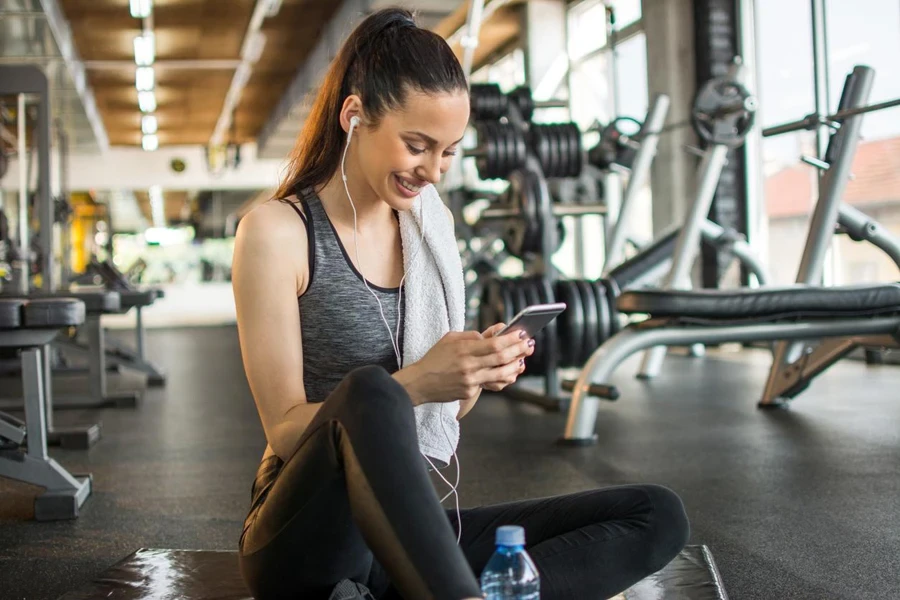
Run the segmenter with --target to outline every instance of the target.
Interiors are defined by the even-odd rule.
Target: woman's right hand
[[[484,337],[481,333],[472,331],[446,333],[418,362],[397,372],[395,376],[406,388],[414,404],[433,402],[447,402],[475,397],[480,391],[482,384],[501,380],[512,374],[503,373],[504,368],[518,370],[520,366],[516,359],[529,355],[532,351],[527,338],[514,333],[493,337]]]

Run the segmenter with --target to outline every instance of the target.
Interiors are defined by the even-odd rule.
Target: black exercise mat
[[[250,598],[239,573],[237,552],[231,551],[211,551],[140,549],[103,573],[88,587],[64,595],[58,600],[82,600],[106,598],[121,600],[169,599],[190,600],[249,600]],[[711,554],[706,546],[689,546],[664,569],[634,586],[621,595],[626,600],[728,600]]]

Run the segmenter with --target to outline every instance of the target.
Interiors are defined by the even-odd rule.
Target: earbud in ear
[[[350,123],[351,129],[352,129],[360,125],[360,120],[358,116],[354,116],[350,119]]]

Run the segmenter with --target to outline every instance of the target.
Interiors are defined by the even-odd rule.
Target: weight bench
[[[101,323],[101,319],[104,314],[121,314],[132,308],[122,302],[122,292],[101,290],[95,291],[60,292],[59,295],[64,295],[80,299],[85,303],[87,316],[82,327],[87,339],[86,345],[77,343],[69,339],[57,339],[53,345],[63,351],[68,350],[87,356],[89,388],[87,396],[73,395],[53,398],[58,407],[80,408],[95,408],[110,407],[133,408],[138,406],[142,398],[141,390],[108,392],[107,358],[106,343]]]
[[[252,600],[239,572],[237,551],[216,551],[140,549],[99,575],[91,584],[62,596],[58,600],[85,600],[97,598],[116,598],[120,600],[142,600],[152,598],[178,598],[182,600]],[[639,582],[613,600],[657,600],[663,598],[677,598],[683,600],[727,600],[727,595],[712,555],[706,546],[688,546],[672,562],[657,573]]]
[[[65,298],[0,298],[0,347],[13,348],[21,351],[21,371],[26,423],[0,417],[0,476],[46,488],[34,501],[34,515],[36,520],[72,519],[78,516],[79,510],[91,491],[91,475],[75,477],[47,455],[47,407],[49,395],[48,383],[50,378],[48,353],[49,345],[60,329],[81,324],[85,319],[85,304],[77,299]],[[23,442],[27,445],[24,452],[20,447]]]
[[[619,364],[638,351],[658,346],[688,346],[696,343],[715,344],[734,342],[821,340],[820,344],[783,369],[776,386],[768,386],[759,406],[776,406],[802,392],[816,376],[858,346],[900,348],[900,283],[829,288],[798,285],[780,288],[682,291],[645,290],[624,292],[617,300],[617,311],[628,314],[648,314],[649,320],[627,326],[595,351],[574,383],[568,386],[573,393],[562,443],[577,445],[592,443],[597,439],[595,428],[599,399],[616,400],[620,393],[609,381]]]
[[[143,308],[152,305],[155,301],[164,297],[164,293],[162,289],[132,290],[117,290],[120,295],[122,312],[126,312],[131,309],[135,309],[135,345],[133,349],[110,340],[108,344],[107,357],[112,365],[121,366],[142,372],[147,375],[147,384],[153,386],[164,386],[166,381],[165,375],[161,369],[146,359],[144,340],[145,329],[143,324],[142,313]]]

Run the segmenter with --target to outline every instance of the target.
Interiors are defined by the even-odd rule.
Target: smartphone
[[[514,331],[524,330],[528,335],[528,337],[533,337],[545,327],[549,323],[567,308],[566,303],[553,303],[551,304],[540,304],[528,306],[518,314],[501,330],[495,334],[495,336],[502,335]]]

